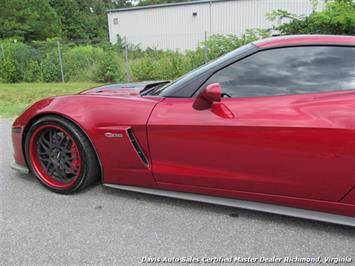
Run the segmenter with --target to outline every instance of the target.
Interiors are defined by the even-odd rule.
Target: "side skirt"
[[[198,194],[181,192],[147,188],[131,186],[108,184],[104,184],[105,186],[118,189],[132,191],[142,193],[187,200],[213,204],[226,206],[239,208],[270,213],[294,217],[307,219],[331,223],[345,225],[355,227],[355,218],[346,216],[327,213],[309,210],[295,208],[264,203],[226,198]]]

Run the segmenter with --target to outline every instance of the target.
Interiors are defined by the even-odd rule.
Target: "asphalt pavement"
[[[284,264],[288,259],[295,265],[301,265],[301,259],[316,260],[319,256],[325,266],[332,263],[324,261],[328,258],[341,259],[349,261],[343,265],[355,265],[355,228],[232,208],[172,199],[110,189],[97,184],[80,193],[68,196],[56,194],[47,190],[32,176],[20,174],[9,168],[12,157],[12,149],[10,133],[11,119],[0,119],[0,265],[139,265],[144,264],[155,265],[153,262],[170,261],[171,263],[160,262],[157,265],[244,265],[254,260],[255,264],[265,264],[263,258],[270,258],[268,265]],[[317,261],[313,261],[308,265],[315,265]]]

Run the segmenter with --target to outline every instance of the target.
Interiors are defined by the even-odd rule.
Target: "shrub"
[[[15,61],[10,59],[11,58],[2,58],[4,59],[0,60],[0,71],[1,79],[8,83],[11,83],[19,81],[20,79],[18,68],[18,67]]]
[[[19,82],[24,80],[24,75],[26,70],[30,67],[29,64],[30,62],[38,60],[39,56],[36,50],[28,45],[19,42],[9,41],[4,41],[0,43],[1,47],[1,68],[0,77],[7,82]]]
[[[61,81],[61,72],[59,62],[58,55],[55,51],[51,51],[53,52],[48,53],[44,59],[42,61],[40,65],[41,75],[43,81],[48,82],[57,82]]]
[[[150,48],[143,50],[138,46],[129,45],[129,70],[132,80],[172,80],[197,67],[205,63],[206,59],[206,55],[205,44],[208,48],[207,60],[211,60],[224,54],[242,45],[267,35],[268,31],[254,30],[250,30],[240,37],[233,35],[224,36],[220,35],[211,36],[206,43],[200,43],[197,49],[188,51],[181,53],[177,51],[164,51]],[[61,81],[61,72],[59,63],[57,41],[37,42],[30,45],[8,41],[1,43],[5,56],[0,48],[0,80],[6,82],[34,82],[40,80],[46,82],[57,82]],[[68,43],[61,46],[65,81],[82,81],[105,82],[124,81],[126,73],[124,60],[125,56],[122,44],[112,45],[108,43],[99,44],[99,46],[87,45],[79,45]]]
[[[174,79],[180,76],[189,70],[186,61],[187,57],[177,52],[171,52],[162,52],[147,54],[141,59],[137,59],[130,63],[131,69],[134,80],[169,80]]]
[[[39,63],[36,61],[32,60],[28,62],[24,71],[24,74],[23,81],[28,82],[33,82],[40,81],[41,79],[41,69]]]
[[[156,60],[151,56],[146,55],[141,59],[137,59],[131,62],[130,66],[133,80],[142,80],[159,79],[159,78],[156,72],[158,67],[157,60]]]
[[[91,80],[95,79],[95,71],[96,67],[100,64],[105,56],[105,53],[102,48],[98,48],[91,46],[86,45],[84,46],[79,46],[72,48],[66,50],[63,54],[63,60],[65,71],[65,79],[68,81],[84,81],[88,79]]]
[[[98,66],[96,73],[95,81],[102,82],[111,82],[119,80],[121,80],[120,70],[119,65],[117,58],[117,56],[113,53],[107,53],[102,59],[99,65]]]

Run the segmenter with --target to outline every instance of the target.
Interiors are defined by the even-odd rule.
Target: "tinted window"
[[[307,93],[355,89],[355,47],[311,46],[306,47],[299,47],[272,49],[260,52],[250,56],[223,69],[213,75],[205,84],[210,84],[216,82],[220,83],[224,92],[228,93],[232,97],[245,97],[266,96]]]

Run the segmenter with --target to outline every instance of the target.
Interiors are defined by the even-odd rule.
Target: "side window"
[[[217,72],[208,79],[205,85],[217,82],[221,84],[223,91],[233,97],[245,97],[268,96],[309,93],[355,89],[355,47],[325,46],[306,46],[302,47],[296,47],[272,49],[259,52],[224,68]]]

